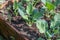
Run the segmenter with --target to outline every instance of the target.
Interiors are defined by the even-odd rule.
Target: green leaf
[[[33,10],[33,13],[32,13],[33,19],[36,20],[40,18],[43,16],[43,12],[45,11],[41,10],[40,11],[38,9],[35,9]],[[43,12],[42,12],[43,11]]]
[[[46,21],[42,19],[36,21],[36,26],[39,30],[40,33],[45,33],[46,31],[46,27],[47,29],[48,25]]]
[[[55,17],[54,15],[54,20],[57,21],[59,21],[60,23],[60,13],[56,13]]]
[[[47,30],[45,34],[46,34],[46,37],[50,38],[54,35],[51,33],[50,34],[50,30]]]
[[[18,11],[21,16],[25,19],[28,20],[28,17],[19,7]]]
[[[55,0],[56,2],[55,1],[56,7],[59,3],[60,5],[60,0]]]
[[[27,6],[27,7],[26,11],[28,15],[31,15],[33,10],[33,6],[31,2],[29,2]]]
[[[46,5],[45,5],[49,11],[52,10],[54,10],[55,7],[52,3],[46,2]]]
[[[13,5],[13,9],[16,10],[18,9],[18,5],[17,1],[14,1]]]
[[[55,23],[55,27],[58,27],[60,24],[60,14],[58,13],[56,13],[54,17],[54,20],[56,24]]]
[[[55,21],[51,21],[51,23],[50,28],[54,28],[56,26],[56,22]]]
[[[17,12],[19,5],[18,7],[18,2],[15,0],[13,4],[14,13],[17,17],[18,16],[18,12]]]
[[[59,30],[57,29],[52,30],[54,31],[54,34],[58,34],[59,32]]]

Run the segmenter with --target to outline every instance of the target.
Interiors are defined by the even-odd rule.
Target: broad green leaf
[[[55,15],[55,11],[53,10],[52,9],[49,13],[54,17]]]
[[[60,23],[60,13],[56,13],[55,17],[54,15],[54,20],[57,21],[59,21]]]
[[[42,14],[41,13],[37,13],[33,15],[33,19],[36,20],[42,17]]]
[[[52,3],[46,2],[46,5],[45,5],[49,11],[52,10],[54,10],[55,7]]]
[[[42,17],[43,16],[43,12],[42,11],[44,10],[40,10],[40,13],[38,9],[34,9],[33,12],[33,14],[32,15],[34,20],[36,20]]]
[[[48,25],[46,21],[42,19],[36,21],[36,26],[39,30],[40,33],[45,33],[46,31],[46,27],[48,27]]]
[[[50,28],[54,28],[58,26],[59,24],[60,26],[60,14],[56,13],[54,16],[53,20],[51,20],[51,23]]]
[[[59,32],[59,30],[57,29],[52,30],[54,31],[54,34],[58,34]]]
[[[25,19],[28,20],[28,17],[19,7],[18,11],[21,16]]]
[[[57,14],[54,16],[54,21],[56,22],[55,27],[56,27],[60,26],[60,14],[59,13],[55,13]]]
[[[27,13],[26,12],[25,8],[21,5],[19,3],[19,7],[23,12]]]
[[[27,14],[31,15],[33,10],[33,6],[31,2],[29,2],[27,6],[26,13],[27,11]]]

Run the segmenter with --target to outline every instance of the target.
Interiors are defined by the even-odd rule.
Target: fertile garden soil
[[[30,40],[37,40],[38,37],[39,39],[39,33],[35,30],[36,28],[31,27],[33,28],[29,28],[29,26],[24,23],[23,20],[16,20],[19,22],[13,21],[12,20],[12,25],[20,32],[22,32],[22,36],[24,36]]]

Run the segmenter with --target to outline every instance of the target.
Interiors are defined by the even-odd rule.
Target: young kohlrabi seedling
[[[28,3],[26,8],[25,11],[27,12],[24,12],[21,8],[21,6],[18,10],[20,14],[23,18],[24,19],[25,19],[27,24],[30,26],[40,17],[43,15],[39,13],[41,12],[39,10],[41,9],[38,9],[42,6],[40,6],[41,2],[40,2],[35,5],[37,5],[36,9],[33,5],[34,3],[30,1],[29,3],[27,2]],[[22,5],[22,7],[23,7],[23,6]]]

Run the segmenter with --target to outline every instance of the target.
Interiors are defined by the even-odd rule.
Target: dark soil
[[[36,27],[35,28],[34,27],[31,28],[31,27],[28,26],[28,25],[27,26],[23,19],[21,19],[20,20],[18,19],[18,20],[12,20],[12,24],[19,32],[22,32],[22,36],[26,37],[27,39],[29,39],[29,40],[37,40],[39,38],[39,32],[38,32],[35,30],[34,29],[36,29]],[[32,28],[34,28],[33,30]]]

